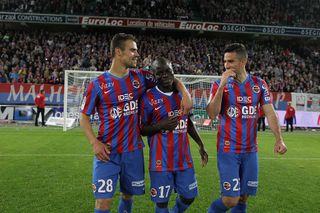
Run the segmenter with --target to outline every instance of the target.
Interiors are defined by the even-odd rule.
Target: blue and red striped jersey
[[[155,86],[156,81],[151,72],[135,69],[130,69],[128,75],[123,78],[119,78],[111,74],[107,71],[102,74],[92,81],[89,85],[81,107],[81,112],[87,115],[93,114],[96,110],[99,116],[100,122],[97,139],[107,144],[111,145],[111,153],[118,153],[129,152],[143,148],[143,143],[141,138],[139,126],[138,103],[140,97],[145,93],[146,89]]]
[[[193,167],[192,156],[191,158],[190,147],[187,132],[188,116],[183,114],[184,113],[180,110],[181,98],[181,94],[176,92],[166,93],[159,90],[157,86],[147,91],[147,93],[141,98],[140,105],[140,110],[141,126],[154,124],[165,118],[172,116],[178,116],[178,124],[174,131],[162,131],[148,137],[148,144],[150,149],[149,156],[149,171],[170,171],[183,170]]]
[[[258,148],[257,145],[257,119],[259,118],[258,109],[259,105],[270,104],[272,103],[268,87],[265,81],[260,78],[254,76],[248,75],[247,79],[242,83],[240,83],[231,78],[228,79],[228,83],[224,86],[221,110],[219,114],[219,124],[217,138],[217,151],[239,153],[256,152]],[[212,86],[209,101],[214,97],[220,84],[220,80],[217,80]]]

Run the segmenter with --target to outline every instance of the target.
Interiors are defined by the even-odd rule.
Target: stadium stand
[[[111,63],[111,56],[109,52],[109,43],[112,33],[94,32],[66,32],[30,31],[0,30],[0,37],[0,82],[6,82],[63,84],[64,70],[69,69],[102,70],[108,69]],[[242,40],[248,47],[250,60],[248,70],[251,74],[260,76],[268,82],[272,91],[299,92],[320,93],[319,82],[319,49],[305,46],[301,48],[288,48],[275,41],[265,40],[253,42]],[[207,75],[221,75],[223,69],[222,52],[226,43],[234,42],[239,40],[232,41],[219,38],[205,38],[158,35],[154,34],[148,35],[139,32],[138,36],[141,60],[139,66],[149,68],[143,62],[150,54],[152,58],[163,55],[173,62],[177,74]]]
[[[166,0],[154,0],[150,1],[144,0],[69,0],[65,1],[59,0],[32,0],[28,1],[24,0],[3,0],[0,4],[0,10],[10,12],[47,13],[57,14],[88,15],[145,18],[162,19],[195,20],[215,22],[234,23],[265,25],[278,25],[300,27],[307,27],[320,28],[320,4],[318,0],[304,0],[281,1],[275,0],[270,1],[256,0],[241,0],[237,1],[227,0],[223,1],[213,0],[176,0],[172,1]]]

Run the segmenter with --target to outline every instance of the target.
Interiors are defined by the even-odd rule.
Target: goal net
[[[70,70],[66,70],[65,73],[64,98],[63,128],[64,132],[65,131],[79,126],[80,108],[84,95],[89,84],[92,80],[102,73],[98,71],[86,71]],[[216,128],[217,124],[217,120],[210,120],[205,110],[210,93],[211,86],[214,81],[220,78],[220,76],[189,75],[175,75],[175,77],[181,80],[187,88],[192,96],[193,102],[193,117],[192,119],[194,123],[199,130],[211,130]],[[93,125],[99,124],[99,119],[97,114],[91,116],[91,121]]]

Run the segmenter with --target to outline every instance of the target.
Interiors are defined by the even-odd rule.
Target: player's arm
[[[193,105],[192,99],[190,94],[185,86],[179,79],[175,78],[174,79],[174,83],[175,89],[181,93],[182,94],[181,109],[183,110],[184,114],[188,114],[188,112],[192,109]]]
[[[213,97],[210,97],[208,104],[206,108],[207,113],[210,119],[215,119],[218,114],[220,113],[221,109],[222,100],[223,94],[223,87],[219,86],[216,91],[216,92]]]
[[[152,124],[142,124],[141,127],[141,135],[146,136],[151,136],[163,130],[163,131],[167,131],[165,130],[171,131],[175,129],[178,123],[178,117],[176,116],[172,116],[163,119],[159,122]]]
[[[92,145],[93,151],[97,158],[97,159],[102,160],[109,160],[109,156],[110,152],[107,148],[106,145],[97,139],[93,131],[90,121],[90,117],[87,115],[81,112],[80,125],[82,127],[85,134],[88,139],[89,143]]]
[[[274,135],[276,139],[276,142],[274,147],[274,151],[275,153],[284,154],[287,150],[287,148],[283,140],[283,138],[281,134],[281,130],[278,117],[274,109],[272,104],[266,104],[262,107],[267,118],[269,126]]]
[[[189,115],[188,122],[188,130],[187,128],[188,133],[197,144],[198,144],[199,148],[199,152],[201,156],[201,160],[203,168],[207,163],[208,161],[208,155],[205,149],[204,145],[200,136],[194,125],[193,121],[192,121],[190,116]]]
[[[215,93],[215,94],[210,97],[208,104],[206,108],[208,115],[211,119],[215,119],[218,114],[220,113],[221,109],[222,100],[223,96],[223,92],[224,88],[228,81],[228,78],[231,77],[235,76],[235,74],[233,71],[229,70],[227,71],[225,71],[222,75],[222,77],[219,85],[218,85],[215,83],[214,82],[213,89]]]

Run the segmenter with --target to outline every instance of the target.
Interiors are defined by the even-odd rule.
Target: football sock
[[[248,204],[240,202],[237,204],[238,205],[232,208],[231,213],[246,213],[246,209],[247,205]]]
[[[229,208],[224,205],[221,198],[220,198],[216,200],[212,202],[212,203],[208,211],[208,213],[225,213]]]
[[[172,213],[182,213],[190,206],[182,202],[180,198],[178,196],[176,199],[176,203],[173,209],[172,208]]]
[[[128,200],[126,200],[122,198],[120,198],[120,202],[118,208],[118,213],[124,213],[122,212],[126,211],[126,213],[131,213],[133,201],[132,199]]]
[[[110,213],[110,210],[106,210],[94,209],[94,213]]]

